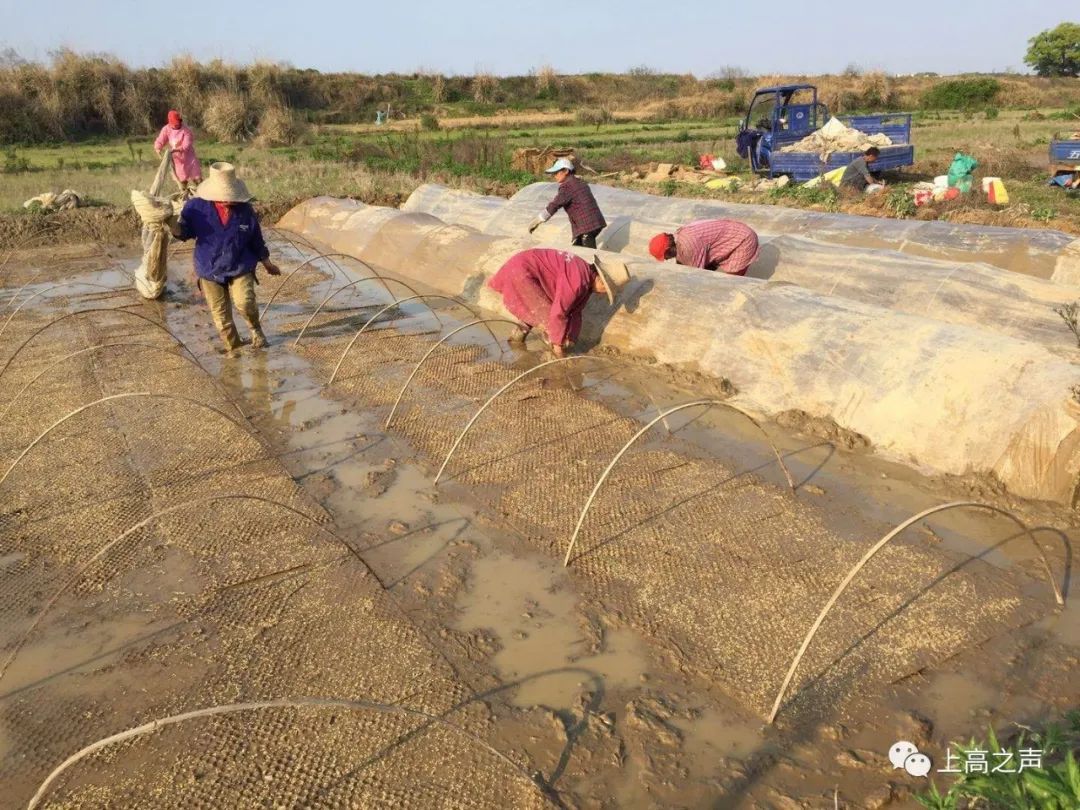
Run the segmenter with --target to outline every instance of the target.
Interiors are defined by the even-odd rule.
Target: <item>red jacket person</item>
[[[660,262],[674,257],[678,264],[712,270],[719,269],[728,274],[744,275],[751,264],[757,259],[759,252],[758,236],[751,228],[740,222],[724,219],[694,221],[680,228],[673,234],[668,233],[658,234],[649,241],[650,254]]]
[[[559,189],[554,199],[529,226],[530,233],[549,219],[561,208],[566,210],[572,229],[572,245],[595,249],[597,236],[607,224],[588,185],[576,177],[574,163],[566,158],[559,158],[545,173],[554,175],[559,184]]]
[[[602,260],[597,255],[592,264],[570,253],[554,249],[536,248],[520,252],[511,257],[489,281],[488,286],[502,294],[504,306],[524,324],[510,340],[514,342],[523,341],[533,326],[544,330],[555,355],[561,358],[579,337],[583,311],[592,293],[605,294],[614,306],[616,294],[631,279],[626,265],[616,260]]]

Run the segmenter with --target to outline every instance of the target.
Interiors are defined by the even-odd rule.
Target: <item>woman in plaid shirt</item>
[[[572,227],[572,245],[596,249],[596,237],[607,224],[588,185],[578,178],[575,173],[574,164],[569,159],[559,158],[545,173],[554,175],[559,184],[559,189],[557,195],[541,214],[529,225],[530,234],[561,208],[565,208]]]
[[[710,270],[719,270],[732,275],[745,275],[751,264],[758,258],[759,246],[757,233],[743,223],[726,219],[693,221],[677,230],[675,234],[665,233],[654,236],[649,245],[650,254],[660,262],[675,257],[678,264]]]

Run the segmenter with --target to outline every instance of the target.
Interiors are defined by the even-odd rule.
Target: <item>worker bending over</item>
[[[509,342],[523,342],[534,326],[545,331],[553,353],[560,358],[572,347],[580,334],[583,310],[592,294],[606,294],[613,307],[617,292],[631,279],[626,265],[616,260],[602,260],[597,255],[592,264],[570,253],[554,249],[536,248],[520,252],[511,257],[489,281],[488,286],[502,295],[504,305],[522,324],[511,337]]]
[[[270,275],[280,275],[280,270],[270,259],[257,216],[250,202],[252,197],[243,181],[237,178],[233,164],[220,162],[212,164],[208,178],[197,187],[196,197],[185,203],[178,220],[172,224],[172,233],[179,240],[195,239],[194,264],[198,285],[208,304],[213,320],[228,353],[232,353],[242,345],[233,320],[232,305],[238,309],[250,328],[252,348],[263,348],[268,344],[261,328],[255,293],[255,267],[261,262]]]
[[[651,239],[649,245],[650,254],[660,262],[674,257],[678,264],[715,271],[719,269],[727,274],[744,276],[751,264],[758,258],[759,246],[757,233],[741,222],[725,219],[694,221],[678,229],[674,234],[666,233],[658,234]]]
[[[561,208],[565,209],[572,227],[572,245],[596,249],[596,236],[607,224],[588,185],[576,176],[573,161],[560,157],[545,173],[554,175],[560,186],[556,195],[546,208],[529,226],[529,233],[534,232],[537,227],[548,220]]]
[[[848,189],[860,192],[875,193],[882,190],[884,186],[883,181],[877,179],[871,174],[870,166],[877,161],[880,154],[878,147],[872,146],[866,150],[862,156],[852,161],[844,170],[839,185],[840,189]]]

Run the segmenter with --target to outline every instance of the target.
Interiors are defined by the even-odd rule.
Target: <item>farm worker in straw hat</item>
[[[213,319],[228,353],[243,345],[233,321],[232,304],[238,309],[250,328],[253,348],[263,348],[268,344],[261,328],[255,294],[255,268],[260,261],[270,275],[280,275],[280,270],[270,259],[257,216],[250,202],[252,197],[243,181],[237,178],[233,164],[219,162],[211,165],[209,178],[199,185],[195,197],[186,202],[172,229],[173,235],[180,240],[195,239],[194,264],[199,287],[205,297]]]
[[[674,257],[678,264],[710,270],[719,270],[732,275],[744,275],[751,264],[758,258],[759,246],[757,233],[743,223],[726,219],[692,221],[673,233],[659,233],[651,239],[649,245],[650,254],[660,262]]]
[[[523,342],[531,329],[537,327],[544,331],[555,355],[561,358],[573,345],[581,331],[583,310],[592,294],[606,294],[611,305],[615,305],[616,293],[631,280],[627,266],[618,260],[603,260],[597,255],[592,264],[573,254],[555,249],[535,248],[520,252],[510,258],[488,282],[488,286],[502,295],[504,306],[523,323],[510,338],[510,342]]]
[[[154,150],[160,158],[163,149],[167,146],[172,150],[172,158],[175,175],[182,191],[189,195],[202,180],[201,166],[195,152],[192,132],[183,122],[182,118],[176,110],[169,110],[166,123],[154,143]]]
[[[554,175],[559,184],[559,189],[555,197],[528,227],[530,233],[553,216],[561,208],[565,209],[572,227],[572,245],[595,249],[597,235],[607,224],[588,185],[576,176],[574,163],[566,158],[559,158],[545,173]]]

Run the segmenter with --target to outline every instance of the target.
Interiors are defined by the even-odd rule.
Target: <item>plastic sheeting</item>
[[[942,221],[901,220],[816,212],[779,206],[741,204],[658,196],[592,183],[591,188],[608,222],[617,217],[679,223],[705,218],[733,218],[744,222],[763,235],[801,235],[822,241],[856,247],[897,250],[913,255],[959,262],[982,262],[1020,273],[1080,286],[1080,239],[1056,230],[1026,229],[959,224]],[[522,189],[510,199],[541,209],[554,196],[556,183],[535,183]]]
[[[1080,348],[1053,308],[1080,299],[1080,289],[982,264],[929,259],[894,251],[842,246],[798,236],[764,236],[759,257],[747,274],[752,277],[792,283],[813,291],[952,323],[970,325],[1041,344],[1065,359],[1080,360]],[[532,203],[473,194],[427,184],[413,192],[403,209],[438,215],[454,224],[466,224],[495,235],[527,236],[527,227],[535,212]],[[655,233],[675,231],[679,223],[631,219],[617,215],[599,236],[598,247],[651,260],[647,244]],[[569,225],[556,219],[539,227],[534,235],[547,245],[569,244]]]
[[[883,455],[946,473],[993,472],[1017,495],[1071,502],[1080,465],[1080,409],[1069,389],[1080,382],[1080,369],[1033,343],[979,329],[893,311],[784,284],[644,262],[630,262],[633,278],[614,312],[594,297],[586,311],[584,338],[672,366],[731,380],[739,391],[732,402],[761,417],[796,408],[834,421],[869,438]],[[335,250],[353,253],[368,262],[447,294],[459,295],[497,313],[502,303],[483,283],[513,253],[534,243],[530,240],[490,236],[425,215],[372,207],[346,200],[319,197],[293,208],[279,223]]]

